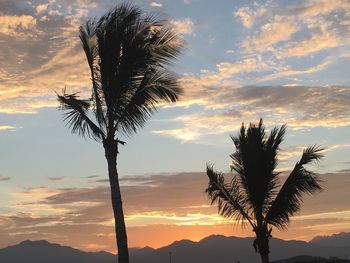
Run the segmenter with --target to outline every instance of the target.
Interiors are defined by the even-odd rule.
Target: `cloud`
[[[181,35],[193,35],[194,33],[194,25],[193,21],[189,18],[184,18],[186,19],[172,20],[174,19],[169,20],[170,25],[174,28],[175,32],[176,32]]]
[[[260,6],[259,8],[255,8],[255,9],[248,7],[240,7],[237,11],[233,12],[233,15],[239,18],[241,21],[244,27],[249,28],[251,28],[253,25],[256,19],[258,19],[262,17],[267,11],[266,7],[264,6]]]
[[[275,51],[277,57],[302,57],[319,52],[326,50],[338,49],[345,46],[349,45],[350,27],[346,26],[347,25],[342,26],[341,24],[347,20],[342,16],[333,16],[324,18],[320,17],[310,18],[307,23],[308,32],[303,34],[306,36],[291,41]]]
[[[63,176],[60,176],[58,177],[48,177],[49,180],[54,181],[61,181],[67,177]]]
[[[0,125],[0,131],[11,130],[15,129],[16,127],[8,125]]]
[[[112,209],[110,203],[110,191],[108,186],[101,187],[81,188],[61,188],[55,189],[44,187],[32,187],[21,193],[18,201],[18,206],[12,206],[10,213],[0,216],[0,230],[6,239],[0,239],[0,246],[12,244],[28,238],[35,239],[46,239],[54,242],[61,243],[84,249],[94,249],[89,245],[93,239],[95,244],[99,244],[99,249],[114,251],[114,237]],[[160,175],[122,178],[123,185],[122,190],[124,199],[125,211],[128,228],[132,229],[155,223],[181,225],[186,225],[198,222],[204,224],[210,219],[223,220],[216,216],[215,209],[202,204],[204,194],[201,188],[205,187],[206,180],[203,174],[179,174],[171,176],[164,176]],[[131,246],[140,245],[134,236]],[[209,209],[210,213],[202,213]],[[142,198],[143,205],[139,206]],[[165,244],[163,240],[158,244]],[[158,200],[161,195],[163,200]],[[32,212],[22,212],[28,210]],[[33,209],[35,207],[41,209]]]
[[[253,33],[244,40],[242,46],[247,52],[264,52],[269,51],[279,58],[298,56],[299,57],[304,56],[321,51],[325,49],[334,49],[349,44],[349,38],[350,30],[346,23],[350,6],[348,1],[308,0],[283,6],[280,2],[268,2],[261,4],[256,3],[251,7],[248,6],[239,8],[234,14],[241,19],[244,26],[248,29],[254,28]],[[290,42],[285,43],[286,39]]]
[[[47,10],[49,4],[48,3],[46,4],[41,4],[37,6],[36,5],[36,9],[37,13],[41,13]]]
[[[349,1],[345,0],[336,0],[332,1],[324,0],[310,0],[306,1],[303,1],[289,7],[290,9],[293,13],[297,13],[301,18],[305,18],[318,16],[321,15],[329,14],[334,11],[338,10],[339,11],[346,11],[350,9],[350,5]]]
[[[320,34],[313,34],[310,38],[297,42],[292,42],[287,44],[284,48],[280,55],[281,56],[291,57],[295,56],[300,57],[308,55],[326,49],[337,47],[341,45],[346,45],[339,36],[330,32],[324,32]]]
[[[59,0],[47,6],[47,10],[64,14],[59,15],[47,12],[44,20],[41,14],[37,14],[36,6],[22,5],[22,9],[18,9],[16,1],[0,4],[4,9],[0,19],[0,42],[5,41],[7,45],[0,45],[0,76],[2,80],[0,84],[0,113],[34,113],[38,108],[58,105],[53,92],[60,90],[67,85],[69,89],[74,90],[89,87],[88,69],[79,43],[78,32],[78,27],[88,15],[88,4],[78,1],[71,1]],[[38,9],[43,10],[43,6]]]
[[[337,172],[341,173],[350,173],[350,168],[346,168],[348,169],[342,169]]]
[[[268,50],[272,48],[272,46],[282,41],[285,41],[290,39],[292,35],[298,31],[298,26],[290,19],[280,16],[275,16],[275,20],[273,22],[264,24],[261,28],[259,33],[245,39],[242,46],[248,52],[260,51],[260,52]]]
[[[320,71],[324,69],[328,66],[334,61],[330,59],[329,59],[319,64],[303,70],[291,69],[285,69],[275,73],[267,74],[263,77],[258,80],[258,82],[262,82],[274,79],[283,78],[298,75],[309,74],[314,73]]]
[[[153,132],[157,134],[168,135],[184,141],[206,141],[205,137],[209,135],[226,133],[231,132],[237,129],[243,121],[253,121],[261,117],[270,125],[279,125],[286,122],[290,128],[296,129],[318,127],[325,127],[332,128],[350,126],[350,111],[348,106],[350,103],[350,87],[344,86],[315,86],[311,87],[307,86],[248,86],[239,88],[223,87],[213,90],[213,95],[210,92],[202,94],[204,97],[197,97],[197,102],[207,109],[200,113],[196,113],[176,118],[174,121],[183,126],[179,128],[170,130],[158,130]],[[194,103],[193,99],[190,95],[189,102]],[[187,85],[191,86],[190,81]],[[215,107],[216,103],[220,106]]]
[[[32,34],[34,29],[35,29],[37,23],[36,19],[32,16],[28,15],[0,15],[0,34],[7,36],[16,37],[25,37]]]
[[[159,8],[163,6],[163,4],[158,2],[151,2],[149,5],[152,7]]]
[[[11,178],[7,176],[4,176],[0,175],[0,182],[7,181],[11,180]]]
[[[177,174],[122,177],[122,183],[129,182],[122,187],[123,199],[130,243],[131,247],[150,245],[158,247],[183,238],[197,240],[211,234],[240,235],[252,235],[250,230],[244,231],[233,227],[231,221],[218,217],[216,206],[211,206],[204,192],[207,185],[207,176],[203,173],[181,173]],[[8,208],[9,213],[0,215],[0,229],[3,238],[0,239],[0,246],[17,243],[25,239],[46,239],[50,241],[83,249],[114,251],[114,235],[112,209],[110,203],[110,194],[108,186],[93,186],[89,188],[76,187],[70,188],[58,188],[36,187],[29,188],[20,195],[21,205]],[[347,172],[320,175],[327,189],[316,197],[306,197],[300,214],[293,217],[291,226],[288,232],[274,232],[274,236],[288,238],[298,238],[309,239],[319,231],[329,234],[346,230],[345,223],[349,221],[350,209],[348,199],[350,198],[348,188],[350,176]],[[50,213],[34,210],[25,213],[27,207],[44,205],[51,208]],[[22,197],[26,198],[24,203]],[[329,226],[322,229],[325,225]]]
[[[184,91],[184,95],[180,101],[175,105],[180,106],[201,105],[207,108],[224,108],[228,105],[220,102],[221,95],[233,91],[240,86],[240,77],[253,72],[262,72],[269,69],[270,67],[274,68],[276,66],[270,65],[268,61],[264,61],[262,57],[257,55],[258,56],[249,56],[236,61],[222,61],[216,65],[216,70],[201,70],[201,74],[184,74],[179,80]]]
[[[279,159],[281,164],[287,160],[291,160],[294,159],[295,161],[295,157],[296,157],[300,158],[302,154],[303,150],[304,150],[309,146],[307,145],[299,146],[291,146],[283,147],[280,152]],[[336,144],[332,145],[328,145],[324,146],[325,148],[322,152],[327,156],[329,152],[330,152],[341,149],[349,148],[350,144]],[[337,172],[350,172],[345,169],[344,170],[340,170]]]

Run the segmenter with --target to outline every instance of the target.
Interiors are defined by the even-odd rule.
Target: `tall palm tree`
[[[80,39],[85,52],[91,75],[92,91],[91,97],[87,99],[81,99],[78,93],[67,93],[65,89],[57,96],[62,108],[65,112],[64,119],[73,133],[89,137],[103,144],[107,161],[112,203],[114,215],[117,247],[119,263],[128,263],[129,259],[126,230],[117,167],[118,144],[125,144],[120,139],[121,135],[128,136],[136,132],[138,128],[142,127],[155,111],[158,104],[165,102],[176,102],[181,91],[178,85],[177,78],[167,67],[179,54],[181,47],[181,42],[176,34],[167,26],[166,22],[158,20],[155,16],[145,14],[138,8],[129,4],[120,4],[97,20],[89,20],[84,26],[80,27]]]
[[[206,192],[213,203],[217,203],[219,214],[227,218],[234,219],[244,225],[249,224],[255,233],[256,237],[254,244],[255,251],[259,252],[263,263],[269,262],[269,240],[273,227],[280,229],[286,228],[292,215],[301,209],[302,198],[305,193],[312,194],[321,190],[320,181],[314,173],[306,169],[305,166],[321,159],[323,149],[316,146],[307,147],[303,152],[301,158],[295,165],[293,170],[282,185],[279,177],[280,173],[275,171],[278,161],[278,155],[286,130],[285,124],[279,128],[275,127],[267,137],[262,119],[258,125],[250,124],[247,130],[243,123],[238,136],[231,136],[237,150],[230,156],[232,160],[231,171],[235,172],[230,182],[226,182],[223,174],[214,170],[212,165],[207,165],[207,174],[209,178],[209,183]]]

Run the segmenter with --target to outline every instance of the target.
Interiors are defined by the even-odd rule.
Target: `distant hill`
[[[260,263],[259,255],[254,250],[252,244],[253,238],[228,237],[217,235],[213,235],[196,242],[188,240],[177,241],[167,246],[157,249],[147,247],[139,249],[138,248],[130,249],[131,263],[164,263],[169,262],[172,257],[172,263],[191,263],[195,262],[206,263],[218,262],[223,263],[241,262],[239,263]],[[0,262],[13,263],[63,263],[78,263],[82,262],[87,263],[115,263],[115,255],[105,252],[85,252],[72,248],[56,244],[52,244],[46,241],[25,241],[17,245],[8,247],[0,250]],[[287,241],[279,239],[271,239],[271,261],[276,261],[276,263],[317,262],[323,263],[334,262],[350,262],[348,261],[328,261],[317,257],[329,258],[334,257],[344,258],[345,256],[350,254],[350,242],[343,246],[339,246],[331,243],[332,237],[322,237],[322,243],[330,243],[332,246],[319,245],[314,239],[312,242],[296,241]],[[311,257],[299,255],[310,255]]]
[[[287,259],[280,260],[272,262],[273,263],[349,263],[350,261],[348,260],[341,259],[337,258],[333,258],[327,259],[319,257],[310,256],[304,255],[300,255],[302,256],[299,256]]]
[[[346,233],[342,232],[343,233],[336,234],[329,236],[317,236],[310,241],[310,243],[325,246],[345,247],[349,247],[350,245],[350,233]],[[350,250],[349,252],[349,257],[350,255]]]
[[[0,262],[9,263],[77,263],[81,262],[88,263],[115,263],[114,255],[106,252],[86,252],[69,247],[50,243],[44,240],[36,241],[31,241],[27,240],[20,243],[14,246],[10,246],[0,250]]]
[[[172,262],[177,263],[189,263],[196,262],[207,263],[218,262],[218,258],[220,263],[230,263],[240,261],[240,263],[248,262],[251,263],[260,262],[260,257],[254,250],[252,245],[254,238],[227,237],[214,235],[203,239],[199,242],[195,242],[187,240],[177,241],[168,246],[160,248],[151,252],[145,257],[139,257],[131,255],[133,263],[158,263],[169,262],[169,252],[172,257]],[[348,248],[340,247],[333,247],[321,246],[302,241],[287,241],[273,238],[270,242],[271,248],[271,253],[270,255],[271,261],[295,257],[301,255],[306,255],[317,256],[326,258],[333,257],[344,257],[350,250],[350,242]]]

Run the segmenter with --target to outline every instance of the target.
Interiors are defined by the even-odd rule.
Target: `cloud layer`
[[[180,127],[174,130],[162,130],[154,131],[154,133],[174,136],[181,140],[187,141],[192,140],[200,140],[204,136],[212,134],[221,134],[236,131],[240,126],[242,121],[251,122],[263,118],[269,126],[278,125],[285,123],[293,129],[298,129],[318,127],[323,127],[332,128],[350,126],[350,107],[350,88],[339,86],[327,86],[323,87],[317,86],[312,87],[298,86],[250,86],[232,89],[224,86],[211,91],[201,93],[206,82],[200,79],[193,81],[198,84],[191,87],[198,90],[198,94],[202,94],[202,96],[189,95],[189,102],[201,104],[207,110],[203,112],[181,117],[174,120],[180,123]],[[216,98],[211,94],[216,93]]]
[[[131,246],[139,246],[150,245],[156,247],[162,246],[174,240],[186,238],[197,240],[211,234],[240,235],[251,235],[251,231],[232,227],[232,222],[222,218],[217,215],[215,206],[210,206],[209,201],[204,193],[207,183],[207,179],[205,173],[183,173],[181,174],[126,177],[122,179],[122,189],[124,200],[126,218]],[[12,244],[28,238],[35,239],[47,239],[51,241],[65,244],[87,250],[104,250],[114,251],[113,221],[110,203],[110,192],[106,183],[94,183],[95,178],[91,178],[91,188],[58,188],[36,187],[30,188],[19,194],[18,200],[7,209],[11,210],[0,217],[0,228],[2,235],[0,246]],[[326,191],[314,197],[307,197],[303,206],[302,213],[294,218],[288,232],[274,232],[275,236],[286,238],[295,238],[309,239],[316,235],[344,231],[349,228],[350,208],[347,201],[350,197],[347,187],[350,182],[350,174],[344,173],[322,175]]]
[[[240,37],[239,42],[229,50],[233,54],[233,59],[218,59],[216,65],[202,65],[200,69],[194,68],[192,73],[185,73],[180,76],[180,82],[186,92],[177,106],[188,107],[200,106],[199,110],[189,115],[178,114],[176,118],[178,128],[170,130],[155,130],[154,134],[165,134],[186,141],[197,140],[208,134],[216,134],[231,131],[243,121],[252,121],[262,117],[272,124],[280,124],[286,122],[294,128],[317,127],[341,127],[349,125],[349,111],[345,105],[349,104],[349,86],[319,81],[315,75],[326,72],[329,76],[333,75],[332,67],[341,61],[348,61],[350,56],[348,51],[350,35],[350,7],[348,1],[309,0],[285,5],[280,1],[271,1],[239,7],[232,12],[236,25],[231,22],[231,27],[241,25],[245,29]],[[6,1],[1,2],[0,25],[0,43],[7,43],[0,46],[0,113],[29,113],[36,112],[38,108],[56,105],[55,92],[66,86],[71,90],[88,92],[90,84],[86,62],[77,37],[77,27],[103,5],[94,1],[68,1],[64,0],[35,2]],[[191,35],[191,41],[201,39],[200,30],[195,19],[188,17],[168,20],[174,29],[184,37]],[[164,3],[152,1],[149,6],[167,8]],[[212,130],[206,119],[215,124],[216,130]],[[197,44],[191,42],[189,48],[198,49]],[[5,124],[1,130],[7,129]]]

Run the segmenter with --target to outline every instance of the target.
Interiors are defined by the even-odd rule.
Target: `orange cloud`
[[[267,10],[266,6],[259,6],[258,8],[254,9],[247,7],[242,7],[233,13],[236,16],[240,19],[244,27],[249,28],[251,28],[253,25],[255,21],[255,20],[261,18],[265,13],[266,15]]]
[[[277,43],[290,39],[292,35],[298,31],[298,27],[295,24],[293,20],[284,17],[276,16],[274,22],[264,24],[261,28],[260,32],[256,35],[247,38],[243,43],[243,48],[248,52],[260,51],[261,52],[268,50],[271,50],[272,46]]]
[[[184,173],[171,175],[135,176],[122,178],[124,200],[130,247],[136,247],[150,246],[157,247],[167,245],[175,240],[186,239],[197,241],[211,234],[218,234],[242,236],[252,236],[252,230],[234,226],[234,221],[221,218],[217,214],[217,208],[210,205],[203,191],[208,183],[205,173]],[[60,189],[42,188],[29,188],[23,194],[26,198],[27,203],[22,202],[21,207],[17,206],[6,207],[13,212],[0,216],[0,230],[2,234],[0,241],[0,246],[14,244],[25,239],[45,239],[54,242],[88,250],[100,250],[115,251],[115,243],[109,187],[101,187]],[[301,213],[292,218],[292,222],[288,231],[274,231],[273,235],[280,238],[309,240],[315,235],[339,232],[349,229],[350,212],[348,186],[350,182],[349,173],[335,173],[320,176],[324,180],[325,190],[316,197],[307,197],[304,202]],[[40,212],[41,204],[51,208],[49,214]],[[36,204],[37,208],[27,212],[23,212],[28,207],[34,207]]]
[[[208,135],[223,134],[228,132],[232,132],[238,129],[244,120],[249,121],[262,117],[268,123],[272,125],[279,125],[286,122],[290,127],[296,130],[301,129],[317,127],[325,127],[332,128],[349,126],[350,122],[348,105],[350,89],[348,87],[334,86],[317,87],[291,86],[249,86],[240,88],[225,87],[221,87],[211,90],[207,93],[203,92],[202,97],[197,97],[197,103],[203,105],[209,112],[196,113],[178,117],[173,120],[181,126],[174,129],[153,131],[153,133],[175,137],[185,142],[190,141],[198,142],[206,144],[211,142]],[[302,74],[301,71],[295,71],[292,70],[284,72],[268,75],[264,80],[276,78],[280,77],[284,75]],[[305,71],[315,71],[327,66],[328,62],[325,62],[321,68],[310,68]],[[190,104],[195,102],[191,96],[188,99]],[[196,83],[192,86],[196,89]],[[181,103],[186,104],[186,100]],[[220,106],[216,108],[216,103]],[[269,105],[268,109],[265,105]]]
[[[0,34],[2,34],[14,37],[23,37],[27,35],[28,35],[31,30],[35,29],[36,25],[36,20],[33,16],[27,15],[19,15],[21,16],[13,15],[0,15]]]
[[[345,0],[334,0],[330,1],[326,0],[310,0],[306,1],[301,2],[301,4],[297,5],[292,5],[291,8],[296,10],[299,11],[299,16],[302,18],[313,17],[321,15],[327,14],[335,10],[348,10],[350,9],[350,5],[349,1]]]
[[[188,34],[190,35],[194,33],[194,24],[192,20],[188,18],[180,20],[169,20],[170,25],[174,27],[175,32],[182,35]]]

